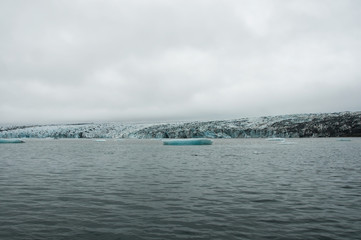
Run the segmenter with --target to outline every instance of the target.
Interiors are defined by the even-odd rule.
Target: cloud
[[[184,119],[207,119],[294,113],[361,110],[361,98],[356,90],[360,88],[361,24],[359,13],[361,5],[358,1],[295,1],[237,0],[157,1],[97,1],[9,1],[0,2],[0,123],[31,122],[58,122],[124,120]]]

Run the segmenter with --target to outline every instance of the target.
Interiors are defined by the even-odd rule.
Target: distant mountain
[[[202,137],[211,138],[245,138],[250,137],[254,138],[279,137],[293,138],[304,137],[361,137],[361,112],[342,112],[338,113],[308,114],[301,114],[261,117],[257,118],[244,118],[232,120],[184,122],[180,123],[136,124],[108,123],[91,123],[59,125],[13,126],[0,127],[0,138],[107,138],[198,138]]]

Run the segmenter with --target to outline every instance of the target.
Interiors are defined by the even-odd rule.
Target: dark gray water
[[[334,139],[292,139],[295,144],[284,145],[259,139],[215,140],[212,146],[163,146],[159,140],[129,140],[98,142],[91,140],[29,140],[24,144],[0,144],[0,239],[154,239],[361,239],[361,139],[353,137],[352,141],[338,141]]]

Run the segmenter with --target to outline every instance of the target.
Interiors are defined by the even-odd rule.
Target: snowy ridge
[[[110,123],[90,123],[88,124],[81,124],[53,125],[31,126],[22,126],[0,127],[0,138],[128,138],[131,133],[139,129],[150,125],[148,124],[132,124]]]
[[[261,117],[255,118],[243,118],[235,120],[206,121],[202,122],[165,123],[157,124],[134,124],[112,123],[94,123],[66,125],[17,126],[12,126],[0,127],[0,138],[218,138],[279,137],[361,137],[361,112],[342,112],[340,113],[308,114],[301,114]]]
[[[139,138],[198,138],[202,137],[211,138],[244,138],[251,137],[255,138],[260,137],[287,137],[334,137],[361,136],[361,112],[343,112],[341,113],[317,114],[303,114],[287,115],[252,118],[244,118],[236,120],[213,121],[203,122],[192,122],[180,124],[167,124],[152,126],[137,131],[132,134]]]

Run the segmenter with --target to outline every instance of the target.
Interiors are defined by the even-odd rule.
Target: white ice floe
[[[296,143],[296,142],[282,141],[284,142],[280,142],[279,145],[295,145]]]
[[[285,138],[281,138],[273,137],[272,138],[268,138],[265,140],[270,141],[284,142],[285,140]]]

